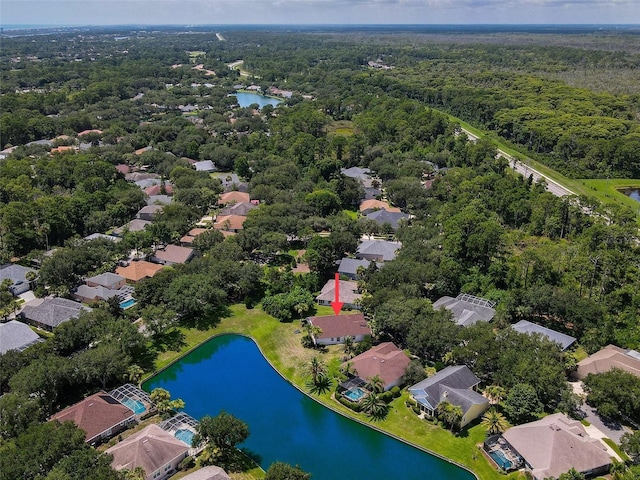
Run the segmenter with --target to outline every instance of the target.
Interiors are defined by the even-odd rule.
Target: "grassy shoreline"
[[[425,450],[468,469],[481,480],[489,480],[505,478],[519,478],[517,473],[506,476],[499,473],[493,468],[476,446],[485,439],[485,430],[479,425],[466,429],[459,435],[455,436],[446,430],[418,418],[404,403],[408,395],[406,392],[399,398],[392,402],[389,414],[384,421],[372,423],[364,414],[357,414],[331,398],[331,392],[318,396],[307,393],[304,365],[315,355],[321,355],[331,371],[339,366],[342,350],[340,346],[331,346],[326,353],[321,354],[317,351],[303,348],[300,341],[301,335],[293,332],[300,329],[300,320],[289,323],[281,323],[258,308],[248,309],[243,305],[230,306],[231,316],[225,318],[215,327],[205,330],[184,329],[185,339],[185,347],[177,352],[165,352],[160,355],[156,364],[156,371],[145,377],[145,381],[213,337],[223,334],[239,334],[248,336],[254,340],[267,360],[281,376],[301,391],[322,404],[338,413]],[[326,314],[331,311],[330,307],[319,307],[318,314]]]

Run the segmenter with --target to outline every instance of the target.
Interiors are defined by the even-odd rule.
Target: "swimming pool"
[[[513,465],[511,461],[507,459],[502,451],[497,450],[489,452],[489,454],[499,467],[506,471],[512,468]]]
[[[120,400],[120,402],[132,410],[136,415],[140,415],[146,411],[146,408],[142,402],[129,398],[124,398]]]
[[[135,304],[136,302],[136,300],[132,298],[127,299],[127,300],[120,302],[120,306],[123,310],[129,308]]]
[[[344,392],[343,395],[353,402],[357,402],[365,395],[365,391],[358,387],[354,387]]]
[[[186,429],[178,429],[180,430],[175,431],[174,435],[176,438],[189,446],[192,446],[192,442],[194,435],[195,435],[193,431]]]

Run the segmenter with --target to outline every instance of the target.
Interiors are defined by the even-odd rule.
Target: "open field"
[[[327,132],[329,135],[352,136],[355,132],[353,122],[346,120],[339,120],[330,123],[327,127]]]
[[[281,323],[265,313],[260,308],[248,309],[243,305],[234,305],[230,307],[231,315],[221,320],[220,324],[216,327],[205,330],[183,329],[186,345],[178,352],[166,352],[160,355],[156,364],[156,369],[161,369],[213,336],[226,333],[237,333],[251,336],[258,344],[262,352],[276,370],[299,389],[305,392],[307,380],[304,365],[318,354],[329,367],[330,372],[335,372],[341,362],[342,346],[331,346],[325,353],[301,347],[301,334],[294,331],[301,330],[300,319],[290,323]],[[419,419],[405,404],[407,393],[392,402],[389,414],[385,420],[378,422],[373,422],[364,415],[355,413],[332,399],[330,393],[311,396],[335,411],[408,441],[467,466],[477,474],[480,479],[519,478],[517,472],[507,477],[500,474],[490,465],[476,445],[485,439],[485,430],[480,425],[476,425],[456,435],[429,422]],[[331,314],[331,307],[318,307],[318,314]]]

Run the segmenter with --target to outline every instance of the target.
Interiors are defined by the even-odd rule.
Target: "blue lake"
[[[260,109],[267,105],[277,106],[283,101],[277,98],[269,97],[260,94],[247,92],[238,92],[234,95],[237,97],[238,104],[242,107],[247,107],[253,104],[258,104]]]
[[[312,480],[362,479],[373,480],[401,479],[406,480],[442,479],[451,480],[473,480],[474,476],[467,471],[335,413],[304,395],[282,378],[266,361],[252,340],[238,335],[223,335],[209,341],[144,384],[144,389],[150,391],[158,386],[169,390],[174,398],[182,398],[186,403],[185,412],[198,419],[205,415],[216,416],[222,409],[249,423],[250,437],[240,446],[254,457],[265,470],[275,461],[282,461],[295,465],[312,474]]]
[[[628,188],[624,189],[619,189],[620,192],[636,201],[640,202],[640,189],[636,188]]]

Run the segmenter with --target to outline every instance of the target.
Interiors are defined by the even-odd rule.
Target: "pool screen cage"
[[[116,388],[110,392],[111,396],[123,404],[123,400],[129,399],[143,403],[147,407],[147,411],[152,410],[155,406],[151,400],[149,394],[141,389],[132,384],[128,383]]]
[[[366,386],[366,382],[362,379],[356,376],[350,378],[343,382],[339,384],[338,389],[338,393],[343,393],[341,392],[347,391],[353,388],[359,387],[363,388]]]
[[[180,412],[172,417],[160,423],[159,427],[175,436],[176,432],[180,430],[189,430],[195,434],[198,432],[197,428],[199,424],[198,421],[189,415],[183,412]],[[206,446],[204,442],[199,445],[191,449],[189,454],[192,455],[199,452]]]

